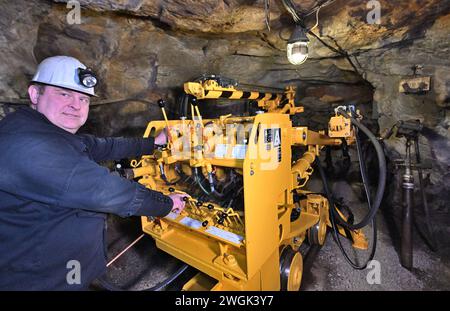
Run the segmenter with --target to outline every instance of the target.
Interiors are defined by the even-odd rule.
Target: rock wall
[[[448,201],[449,149],[449,47],[448,32],[450,20],[450,2],[437,0],[381,1],[380,24],[369,24],[366,18],[372,8],[367,7],[368,1],[338,0],[320,10],[318,27],[313,30],[320,40],[311,36],[310,59],[300,67],[290,65],[285,56],[285,46],[293,26],[292,20],[279,1],[270,1],[270,32],[266,26],[263,0],[216,0],[210,1],[150,0],[81,0],[81,24],[69,24],[67,17],[73,9],[66,6],[68,1],[22,0],[10,1],[0,0],[0,102],[0,117],[18,105],[4,104],[27,99],[26,87],[37,65],[45,57],[60,54],[72,55],[95,69],[101,78],[98,92],[101,100],[92,106],[90,118],[84,130],[100,135],[141,135],[148,121],[162,116],[155,103],[158,98],[167,98],[170,103],[168,110],[174,117],[177,110],[176,100],[184,82],[204,74],[218,74],[235,79],[242,83],[279,87],[291,84],[298,86],[298,98],[308,111],[302,118],[312,127],[322,128],[331,106],[343,103],[355,103],[363,110],[367,121],[374,121],[374,129],[386,130],[399,119],[421,119],[430,131],[429,139],[420,139],[423,156],[434,163],[429,179],[430,191],[441,195],[441,205]],[[432,76],[432,90],[425,95],[406,95],[398,92],[399,80],[413,75],[411,68],[414,64],[423,66],[422,74]],[[403,139],[393,138],[385,142],[391,158],[404,155]],[[305,12],[317,5],[318,1],[299,1],[294,1],[300,10]],[[315,25],[315,13],[307,16],[307,25]]]
[[[180,92],[184,82],[204,74],[218,74],[235,79],[243,83],[282,87],[287,84],[296,84],[306,96],[305,103],[317,104],[343,101],[349,96],[357,99],[363,85],[362,78],[341,64],[343,60],[313,59],[300,69],[287,63],[282,32],[289,34],[289,29],[285,29],[280,15],[279,6],[271,7],[273,31],[265,29],[262,1],[160,1],[82,1],[81,24],[70,25],[66,20],[71,9],[64,4],[56,4],[49,1],[21,1],[5,5],[7,9],[2,32],[4,38],[0,91],[0,98],[26,98],[26,87],[38,62],[51,55],[66,54],[76,57],[96,69],[101,79],[98,89],[102,101],[126,100],[115,104],[94,106],[87,128],[101,135],[114,135],[142,130],[146,122],[144,117],[160,117],[159,111],[147,103],[129,101],[135,97],[154,103],[158,97],[167,97],[174,105],[176,94]],[[119,110],[128,105],[137,108],[135,112],[130,108],[125,109],[136,122],[124,122]],[[23,10],[23,16],[15,21],[13,12]],[[102,114],[109,114],[110,123],[98,123],[106,117]],[[281,32],[276,41],[271,34]],[[354,90],[353,95],[348,92],[349,86]],[[369,103],[366,95],[362,102]],[[242,15],[240,23],[234,22]],[[176,111],[176,105],[168,110]],[[318,96],[318,90],[324,91]]]

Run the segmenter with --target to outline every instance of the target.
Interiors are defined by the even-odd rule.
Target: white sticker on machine
[[[199,229],[202,226],[200,221],[194,219],[189,217],[185,217],[179,222],[184,225],[195,229]]]
[[[172,220],[175,220],[179,215],[179,214],[172,212],[169,213],[169,214],[164,217],[170,219]]]
[[[219,228],[212,226],[205,231],[205,232],[231,242],[237,244],[241,244],[244,239],[243,237],[237,234],[223,230]]]
[[[245,159],[246,151],[247,147],[246,145],[238,144],[234,146],[233,145],[232,154],[232,158],[239,159]]]
[[[281,145],[281,129],[279,128],[275,128],[277,129],[272,129],[274,130],[273,139],[273,143],[274,147],[277,147]]]
[[[229,145],[223,144],[217,144],[215,148],[215,155],[213,155],[217,158],[222,158],[226,157],[227,153],[227,146]]]

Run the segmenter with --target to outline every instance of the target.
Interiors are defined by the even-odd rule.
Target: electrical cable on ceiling
[[[325,7],[331,4],[337,0],[328,0],[323,3],[319,5],[318,5],[309,11],[302,14],[304,17],[308,17],[309,16],[318,10],[320,10],[320,8]]]
[[[296,7],[294,3],[290,0],[282,0],[282,2],[287,11],[290,13],[293,18],[295,23],[300,25],[306,28],[305,23],[305,18],[310,15],[314,13],[316,13],[316,25],[311,28],[310,30],[314,29],[318,24],[318,11],[322,8],[327,6],[336,1],[334,0],[329,0],[317,6],[311,10],[307,12],[300,12]]]
[[[295,23],[304,26],[304,22],[303,21],[298,14],[294,4],[293,4],[291,0],[282,0],[282,2],[287,11],[290,13],[293,18]]]
[[[265,10],[265,22],[267,27],[269,31],[271,30],[270,25],[270,0],[265,0],[264,6]]]
[[[321,6],[317,9],[316,14],[316,24],[309,30],[310,32],[318,26],[319,22],[319,13],[322,6]]]

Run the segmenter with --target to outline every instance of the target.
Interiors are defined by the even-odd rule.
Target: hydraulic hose
[[[172,182],[172,183],[168,181],[166,174],[165,176],[164,164],[162,163],[159,164],[160,171],[160,175],[163,180],[166,184],[167,185],[175,185],[176,183],[177,182]]]
[[[344,249],[341,241],[340,241],[338,229],[337,230],[336,215],[337,213],[334,207],[334,200],[331,192],[328,185],[328,181],[325,174],[324,170],[321,165],[320,161],[317,157],[315,163],[318,168],[323,184],[326,196],[329,202],[330,208],[330,220],[332,225],[333,233],[334,238],[340,250],[349,264],[355,269],[362,270],[366,268],[367,264],[373,257],[375,252],[374,247],[375,243],[373,244],[371,255],[367,261],[364,266],[359,266],[352,261],[347,254]],[[375,239],[376,237],[376,230],[375,232]]]
[[[333,196],[329,188],[327,178],[318,158],[316,158],[316,163],[315,163],[318,167],[320,174],[324,187],[325,193],[329,202],[330,208],[330,220],[332,225],[333,233],[334,238],[340,250],[349,264],[355,269],[362,270],[366,268],[368,263],[373,259],[375,254],[377,241],[377,232],[376,219],[374,216],[371,220],[372,226],[372,233],[373,241],[370,255],[364,264],[365,265],[359,265],[353,262],[348,255],[345,250],[340,239],[335,217],[336,215],[340,216],[335,208]],[[356,134],[356,143],[358,154],[361,176],[363,183],[366,195],[368,206],[369,211],[372,209],[370,192],[369,188],[365,162],[363,156],[360,142],[357,131]]]
[[[348,114],[343,110],[339,108],[338,113],[351,120],[352,123],[368,137],[375,149],[377,155],[378,161],[379,176],[376,194],[371,208],[364,218],[359,223],[355,224],[351,224],[346,221],[336,212],[336,217],[340,225],[348,229],[352,230],[356,230],[364,227],[368,225],[372,220],[375,216],[380,206],[382,201],[385,188],[386,180],[386,165],[385,156],[382,148],[376,137],[372,133],[369,129],[362,124],[353,117]],[[331,205],[332,207],[335,205]]]
[[[196,166],[194,169],[194,179],[195,181],[204,193],[209,196],[210,194],[210,192],[204,188],[204,187],[201,182],[201,179],[198,172],[198,168]]]
[[[366,198],[368,209],[370,211],[372,210],[371,195],[370,193],[369,182],[367,174],[367,168],[362,150],[361,143],[358,133],[358,131],[355,127],[356,144],[360,169],[362,182],[365,190]],[[371,252],[367,260],[364,265],[358,266],[355,264],[351,265],[355,268],[361,270],[366,268],[368,263],[373,259],[375,254],[377,242],[377,226],[376,217],[372,217],[371,221],[372,227],[372,238],[373,240]],[[347,257],[349,262],[352,261]]]
[[[363,153],[362,152],[361,142],[360,141],[357,128],[355,128],[355,130],[356,144],[359,162],[360,172],[365,192],[369,211],[372,210],[371,198],[369,186],[369,182],[368,180],[366,167]]]

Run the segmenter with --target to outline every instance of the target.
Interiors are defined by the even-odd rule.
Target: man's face
[[[37,85],[31,85],[28,90],[31,102],[32,102],[32,107],[47,117],[47,119],[55,125],[71,133],[75,134],[78,130],[86,121],[88,116],[90,99],[88,95],[74,91],[52,86],[46,86],[42,93]]]

